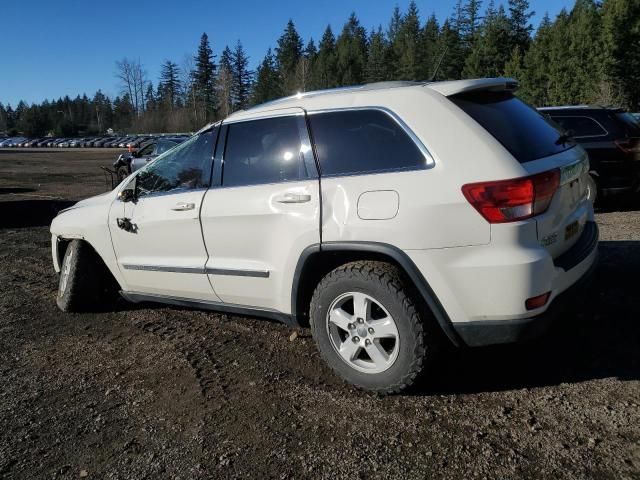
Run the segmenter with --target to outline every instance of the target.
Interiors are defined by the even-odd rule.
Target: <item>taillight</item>
[[[627,139],[614,140],[615,145],[626,154],[635,154],[640,153],[640,138],[625,138]]]
[[[527,219],[545,212],[548,208],[560,182],[560,169],[555,169],[530,176],[507,180],[483,182],[467,184],[462,187],[463,194],[473,207],[490,223],[504,223]]]

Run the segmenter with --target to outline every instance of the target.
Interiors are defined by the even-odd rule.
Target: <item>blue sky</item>
[[[195,53],[202,32],[207,32],[216,55],[228,44],[233,46],[240,38],[250,58],[252,69],[258,64],[269,46],[274,47],[289,18],[293,19],[299,32],[306,41],[310,37],[318,41],[326,25],[331,24],[337,36],[349,14],[354,10],[367,30],[380,24],[386,27],[395,4],[405,11],[410,0],[274,0],[270,2],[255,0],[232,0],[227,2],[201,1],[138,0],[99,2],[88,0],[25,0],[0,6],[0,17],[5,48],[1,54],[0,73],[0,102],[15,106],[21,98],[29,103],[86,92],[90,97],[98,89],[111,96],[118,94],[118,83],[114,76],[115,61],[125,57],[141,60],[155,85],[161,63],[167,58],[181,65],[184,57]],[[452,13],[455,0],[417,0],[422,19],[434,12],[441,22]],[[574,0],[530,0],[531,7],[536,13],[532,23],[535,27],[547,10],[553,17],[563,7],[572,7]]]

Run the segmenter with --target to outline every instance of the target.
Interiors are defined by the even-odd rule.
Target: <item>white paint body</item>
[[[596,250],[569,272],[555,266],[552,259],[568,249],[580,236],[543,247],[540,239],[554,234],[561,235],[568,224],[578,219],[580,232],[587,221],[593,221],[593,209],[587,193],[588,170],[578,173],[576,187],[561,186],[545,214],[524,221],[490,225],[464,198],[460,187],[467,183],[514,178],[586,161],[586,153],[578,146],[553,156],[521,164],[481,126],[447,99],[447,95],[469,89],[499,86],[505,79],[433,83],[425,86],[348,91],[290,99],[234,114],[222,123],[328,109],[367,107],[383,107],[399,117],[427,149],[433,160],[433,167],[414,171],[341,176],[253,186],[201,190],[171,195],[161,195],[126,204],[116,198],[128,180],[109,193],[80,202],[54,219],[51,225],[54,265],[58,272],[57,239],[84,238],[98,252],[124,291],[211,301],[291,313],[291,294],[296,265],[304,248],[321,242],[350,241],[382,242],[403,250],[421,271],[452,322],[519,319],[542,313],[551,302],[534,311],[525,310],[525,299],[551,291],[551,300],[571,286],[593,265]],[[125,264],[184,267],[189,269],[269,272],[267,278],[236,275],[126,270]],[[140,230],[136,236],[123,231],[114,224],[121,215],[134,218]],[[276,200],[288,194],[311,196],[306,203],[280,203]],[[183,201],[196,204],[192,211],[173,211],[170,207]]]

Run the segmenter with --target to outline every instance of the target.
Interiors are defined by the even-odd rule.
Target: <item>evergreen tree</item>
[[[233,85],[233,54],[229,47],[226,46],[220,58],[219,68],[216,87],[217,93],[219,98],[218,113],[218,118],[224,118],[231,114],[234,110]]]
[[[420,45],[420,49],[422,53],[421,60],[421,69],[422,79],[430,79],[435,68],[441,52],[438,51],[438,41],[440,30],[435,14],[432,14],[428,19],[421,33]]]
[[[403,16],[398,30],[392,43],[394,54],[396,61],[394,77],[403,80],[417,80],[423,77],[423,65],[420,47],[420,35],[421,31],[418,11],[416,3],[412,0],[409,5],[407,14]]]
[[[399,7],[396,5],[394,8],[387,32],[387,38],[392,45],[396,40],[401,28],[402,24],[402,15]]]
[[[248,68],[249,60],[239,39],[231,56],[231,62],[232,85],[231,90],[234,110],[244,109],[247,107],[250,96],[253,77],[253,73]]]
[[[7,111],[1,101],[0,104],[0,132],[5,132],[8,130],[7,113]]]
[[[307,44],[298,63],[296,71],[296,82],[299,87],[300,91],[306,91],[312,88],[312,81],[313,67],[317,54],[317,50],[312,37]]]
[[[337,81],[338,85],[343,86],[354,85],[363,83],[365,76],[366,56],[367,52],[366,47],[366,31],[360,24],[355,14],[356,13],[352,13],[349,18],[336,42],[336,63]]]
[[[376,82],[388,80],[390,76],[388,64],[388,53],[389,47],[387,43],[381,26],[379,26],[377,31],[372,30],[369,36],[368,45],[368,51],[366,69],[366,74],[365,78],[366,82]]]
[[[508,0],[509,10],[510,40],[510,48],[517,47],[523,52],[527,50],[531,41],[531,34],[533,27],[529,22],[535,13],[529,10],[529,0]]]
[[[466,3],[461,5],[459,1],[456,9],[456,13],[458,16],[456,26],[461,39],[463,50],[467,53],[473,48],[480,25],[481,16],[480,15],[482,0],[466,0]]]
[[[179,100],[181,95],[181,90],[182,86],[179,76],[179,68],[177,64],[167,59],[161,68],[160,78],[158,86],[159,96],[158,100],[164,107],[170,111],[179,104]],[[147,95],[149,92],[149,88],[147,88]]]
[[[516,79],[522,86],[522,82],[526,75],[524,67],[524,57],[520,48],[521,47],[515,46],[512,51],[511,57],[504,67],[504,76]],[[524,100],[528,102],[533,101],[527,94],[525,89],[524,93],[521,89],[519,96]]]
[[[150,112],[155,111],[157,107],[156,102],[156,96],[154,92],[153,82],[149,82],[145,94],[146,110]]]
[[[548,95],[547,93],[550,82],[549,76],[550,72],[550,55],[553,33],[553,26],[550,18],[547,12],[543,18],[540,24],[529,49],[523,54],[523,64],[524,68],[520,78],[518,78],[521,86],[518,93],[535,105],[541,106],[548,105]]]
[[[335,40],[331,27],[327,26],[320,42],[318,52],[312,65],[311,84],[311,89],[323,89],[335,87],[337,84]]]
[[[252,96],[252,104],[260,104],[278,98],[282,96],[282,90],[279,75],[277,68],[276,60],[272,52],[271,48],[269,48],[263,60],[257,70],[256,76],[256,80]]]
[[[194,87],[199,104],[200,102],[201,117],[203,122],[213,118],[214,113],[217,106],[216,90],[215,85],[216,66],[214,62],[215,57],[210,46],[207,34],[203,32],[200,42],[197,54],[194,59],[195,61],[195,69],[193,73],[194,81]]]
[[[294,22],[290,19],[288,22],[284,32],[277,42],[276,55],[278,66],[278,70],[281,76],[284,87],[284,93],[287,94],[295,93],[299,89],[299,85],[296,76],[298,64],[302,55],[303,42],[295,28]]]
[[[490,77],[496,77],[503,74],[505,64],[510,59],[512,52],[509,48],[510,30],[509,20],[502,4],[496,11],[492,0],[471,51],[465,62],[463,77],[467,78]]]
[[[602,32],[604,55],[604,67],[606,74],[606,80],[613,90],[613,99],[625,104],[634,111],[640,110],[640,2],[627,0],[604,0],[602,7]]]
[[[436,80],[456,80],[461,78],[462,68],[464,64],[464,54],[461,37],[458,31],[452,24],[448,18],[443,24],[438,41],[438,55],[443,58],[436,76]]]

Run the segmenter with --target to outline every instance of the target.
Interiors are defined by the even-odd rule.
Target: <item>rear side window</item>
[[[223,174],[222,185],[227,186],[236,186],[274,183],[307,179],[317,176],[306,129],[306,125],[302,116],[287,116],[229,124],[223,163]]]
[[[424,168],[427,163],[425,156],[403,128],[386,113],[378,110],[346,110],[342,111],[310,114],[309,119],[312,135],[321,169],[322,175],[337,175],[378,172],[389,170]]]
[[[563,133],[537,111],[526,104],[509,92],[489,92],[484,91],[456,95],[448,98],[477,122],[495,138],[521,163],[530,161],[559,153],[573,147],[575,143],[563,137]]]
[[[607,135],[607,131],[598,123],[590,117],[582,116],[552,116],[551,118],[563,128],[568,131],[571,131],[572,136],[577,138],[584,137],[588,137],[603,136]]]

